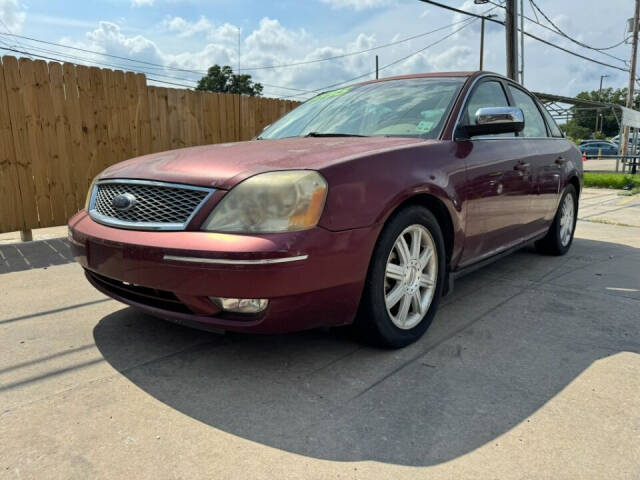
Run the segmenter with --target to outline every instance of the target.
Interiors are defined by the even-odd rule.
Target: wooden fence
[[[88,187],[94,176],[110,165],[139,155],[189,146],[251,139],[266,126],[297,106],[297,102],[282,100],[147,86],[144,74],[56,63],[4,56],[0,65],[0,232],[21,230],[65,224],[69,217],[83,207]]]

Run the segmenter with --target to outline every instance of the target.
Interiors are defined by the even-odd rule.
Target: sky
[[[436,71],[477,70],[479,61],[480,21],[415,0],[95,0],[88,1],[34,0],[0,0],[0,48],[10,48],[84,64],[101,64],[106,67],[148,72],[148,78],[190,86],[213,64],[230,64],[236,71],[239,63],[242,71],[265,85],[264,96],[304,99],[320,91],[358,77],[374,78],[375,54],[379,54],[380,76]],[[628,73],[583,60],[526,38],[524,49],[524,85],[533,91],[572,96],[583,90],[598,90],[601,75],[606,75],[604,87],[625,87],[628,80]],[[633,0],[533,0],[551,21],[573,39],[598,48],[611,46],[623,41],[626,19],[633,16]],[[572,51],[624,68],[630,56],[630,45],[624,43],[606,52],[614,58],[578,45],[525,19],[525,30]],[[485,46],[485,70],[505,74],[504,27],[487,22]],[[447,5],[479,13],[487,12],[503,19],[505,10],[492,4],[475,5],[473,0],[439,0]],[[397,41],[394,45],[338,59],[280,68],[255,68],[316,60],[379,47]],[[76,51],[8,35],[10,33],[84,49],[91,52]],[[547,21],[525,0],[525,15],[548,25]],[[104,57],[99,52],[142,61],[146,64]],[[1,54],[20,55],[15,53],[0,50]]]

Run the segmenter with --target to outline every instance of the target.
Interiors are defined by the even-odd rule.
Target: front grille
[[[125,180],[100,182],[96,186],[93,193],[90,209],[90,214],[99,222],[127,228],[183,229],[196,211],[211,193],[211,189],[183,185],[165,184],[158,182]],[[128,198],[135,199],[132,207],[126,210],[120,210],[113,205],[113,199],[122,194],[129,194]]]
[[[87,276],[98,286],[104,290],[127,300],[173,312],[192,314],[193,312],[184,305],[172,292],[150,288],[123,282],[103,276],[91,271],[86,270]]]

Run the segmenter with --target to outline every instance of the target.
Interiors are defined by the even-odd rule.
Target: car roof
[[[476,71],[453,71],[449,72],[429,72],[394,76],[359,82],[352,85],[362,85],[382,82],[396,80],[419,78],[457,77],[462,78],[468,78],[477,76],[481,74],[489,74],[499,76],[504,78],[503,76],[492,72]]]

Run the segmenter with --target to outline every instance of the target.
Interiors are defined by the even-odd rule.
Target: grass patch
[[[628,173],[610,173],[584,172],[584,186],[588,187],[605,188],[630,190],[632,194],[640,193],[640,174],[633,175]]]

